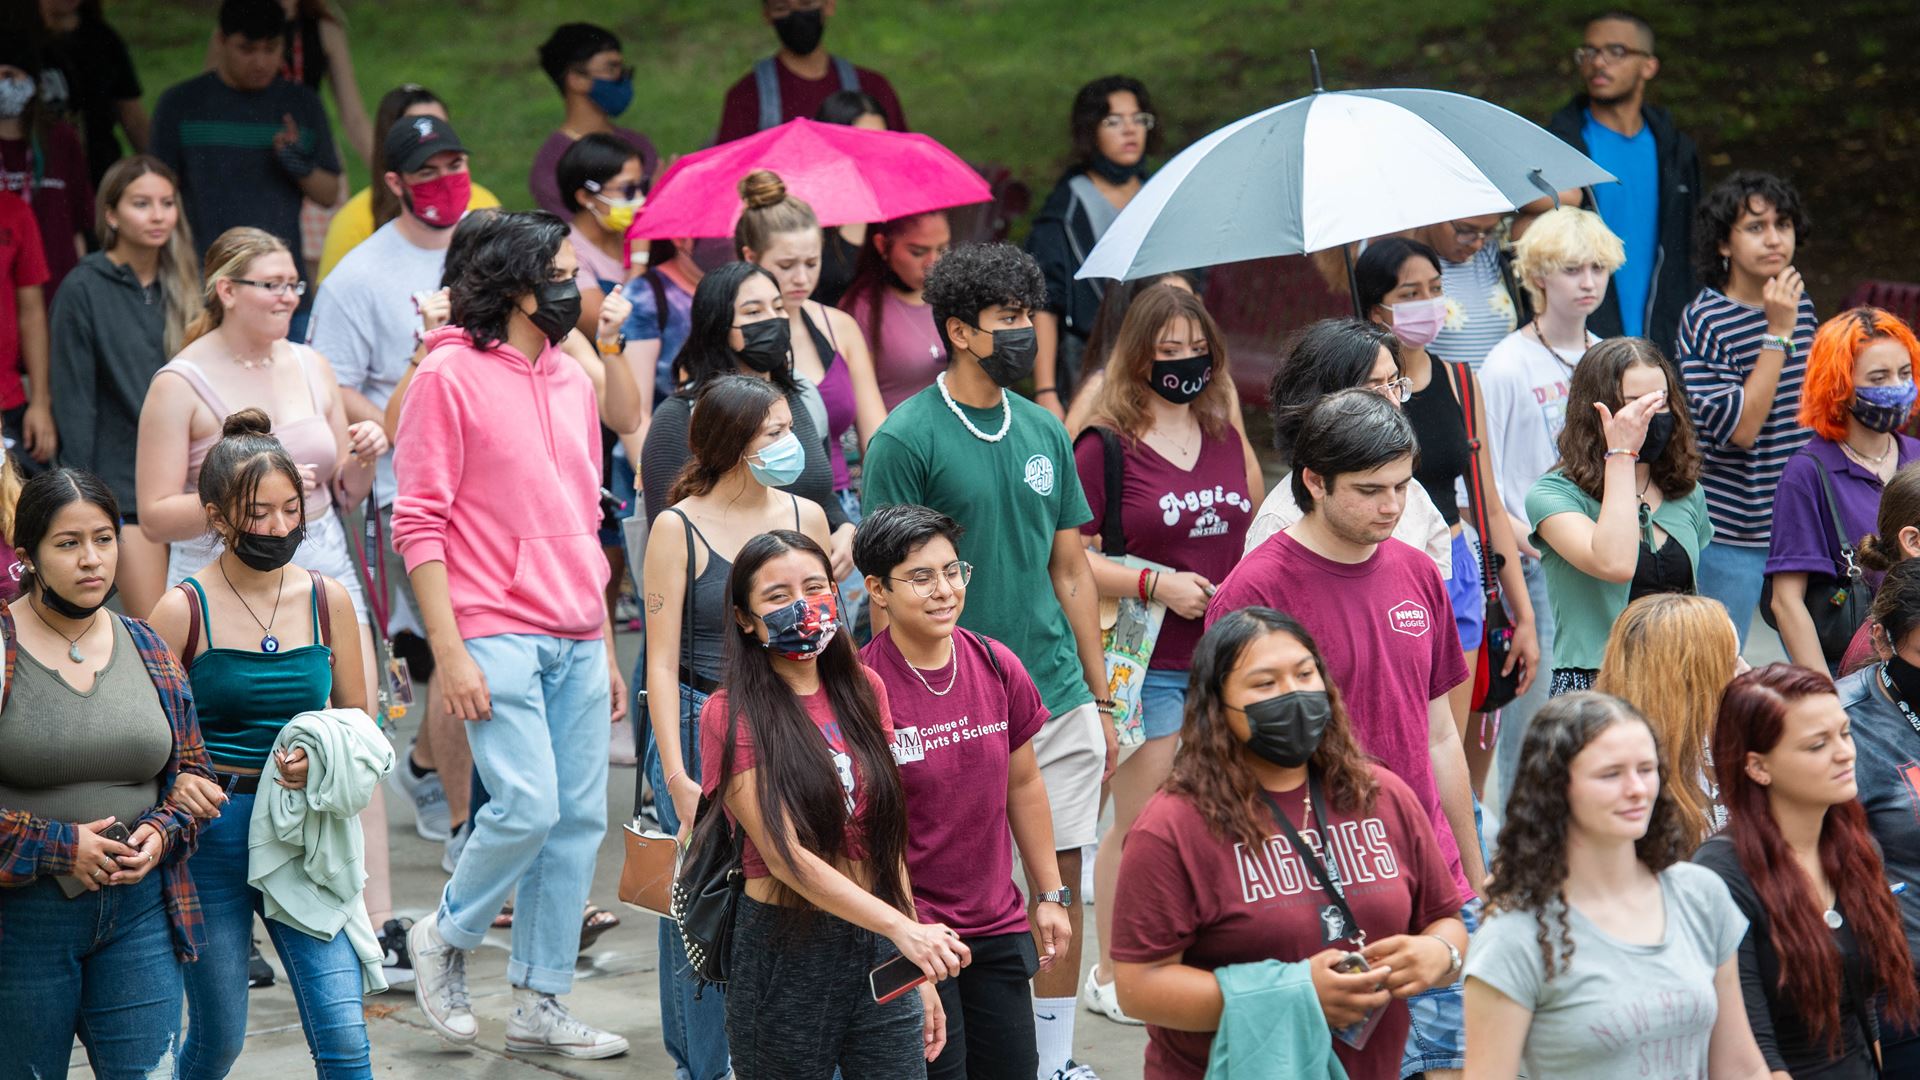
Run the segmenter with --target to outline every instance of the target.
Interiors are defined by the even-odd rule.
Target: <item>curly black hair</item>
[[[569,227],[557,217],[542,210],[491,214],[474,237],[462,274],[450,284],[451,323],[465,329],[477,349],[488,350],[506,338],[508,324],[519,300],[548,282],[553,273],[557,251],[568,235]]]
[[[1323,396],[1365,384],[1382,347],[1387,349],[1398,369],[1401,365],[1399,341],[1390,330],[1370,321],[1348,317],[1318,320],[1292,333],[1284,343],[1280,361],[1269,381],[1269,400],[1273,426],[1273,446],[1290,465],[1300,430],[1308,413]]]
[[[1572,815],[1567,796],[1571,763],[1594,739],[1613,725],[1632,721],[1645,725],[1657,744],[1658,733],[1632,705],[1614,696],[1593,692],[1577,692],[1553,698],[1536,713],[1527,730],[1491,871],[1483,892],[1486,912],[1526,912],[1535,915],[1545,977],[1552,978],[1556,971],[1556,951],[1547,925],[1551,913],[1558,928],[1560,968],[1569,967],[1574,953],[1564,889],[1568,874],[1567,831]],[[1666,775],[1664,758],[1655,753],[1660,765],[1660,783],[1645,835],[1635,845],[1641,863],[1656,874],[1685,858],[1694,846]]]
[[[1085,84],[1076,93],[1069,117],[1069,131],[1074,161],[1083,167],[1093,162],[1098,153],[1097,130],[1110,111],[1109,100],[1112,93],[1129,92],[1135,96],[1141,111],[1150,114],[1154,113],[1154,105],[1146,87],[1140,80],[1124,75],[1110,75]],[[1146,154],[1150,155],[1161,149],[1163,130],[1156,126],[1147,132],[1144,146]]]
[[[1707,193],[1698,205],[1693,226],[1693,257],[1696,271],[1703,283],[1716,289],[1724,289],[1730,272],[1720,251],[1720,245],[1727,242],[1740,215],[1750,210],[1754,198],[1772,206],[1792,222],[1797,244],[1805,241],[1810,233],[1812,224],[1800,194],[1790,182],[1772,174],[1754,170],[1740,170],[1729,175]]]
[[[981,311],[997,305],[1019,306],[1030,311],[1042,309],[1046,301],[1045,281],[1037,262],[1023,249],[1008,243],[980,243],[955,246],[937,263],[927,277],[923,292],[950,358],[955,347],[947,330],[947,320],[955,318],[977,329]]]

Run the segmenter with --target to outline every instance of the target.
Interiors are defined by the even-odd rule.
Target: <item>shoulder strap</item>
[[[1470,508],[1481,549],[1479,560],[1483,587],[1491,599],[1498,596],[1499,590],[1495,560],[1499,557],[1493,550],[1488,527],[1489,509],[1486,504],[1480,454],[1481,442],[1476,420],[1478,410],[1471,370],[1467,365],[1436,360],[1444,372],[1462,411],[1469,453],[1469,482],[1468,489]]]
[[[990,664],[1001,682],[1004,690],[1008,682],[1008,676],[993,649],[991,640],[978,632],[962,628],[962,632],[968,634],[976,640],[986,653]]]
[[[217,418],[223,419],[232,412],[223,400],[213,388],[203,372],[195,362],[184,358],[175,358],[160,370],[169,371],[183,378],[208,407],[214,412]]]
[[[188,611],[188,629],[184,653],[180,658],[182,665],[189,664],[200,649],[203,622],[206,618],[204,596],[196,579],[189,577],[177,586],[186,596]],[[205,633],[210,641],[210,625]]]
[[[797,496],[788,491],[791,500],[795,518],[795,524],[794,531],[798,532],[802,531],[801,526],[801,510]]]
[[[1110,558],[1121,558],[1127,554],[1121,507],[1125,473],[1124,454],[1118,434],[1108,427],[1095,425],[1091,429],[1099,434],[1103,447],[1105,498],[1101,536],[1102,553]]]
[[[1863,573],[1855,557],[1855,549],[1848,539],[1837,508],[1826,467],[1816,458],[1814,462],[1816,476],[1822,492],[1827,510],[1832,521],[1835,537],[1838,544],[1842,562],[1841,568],[1844,577],[1851,582],[1858,582],[1863,578]]]
[[[768,56],[755,63],[752,74],[754,78],[758,103],[758,128],[763,131],[781,123],[782,103],[774,57]]]
[[[694,526],[685,513],[677,507],[667,507],[664,512],[674,514],[682,520],[685,533],[686,549],[685,594],[683,601],[683,617],[680,629],[681,647],[680,667],[683,672],[692,673],[692,647],[695,573]],[[639,817],[643,806],[641,792],[641,776],[637,770],[635,781],[635,817]],[[678,708],[685,709],[677,680],[671,688],[656,688],[648,691],[673,693]],[[686,758],[686,748],[682,746],[683,762]],[[722,785],[726,774],[722,772]],[[696,812],[696,825],[699,816]]]
[[[644,276],[648,282],[654,302],[656,325],[663,340],[667,331],[668,311],[664,287],[663,276],[658,269],[650,267]]]
[[[0,633],[4,633],[4,686],[0,688],[0,711],[4,710],[14,688],[18,650],[16,628],[9,604],[0,601]]]
[[[326,579],[316,571],[308,570],[311,580],[313,615],[316,632],[316,640],[321,644],[330,648],[332,643],[331,612],[326,593]]]
[[[838,78],[840,89],[844,91],[859,91],[861,86],[857,70],[851,62],[839,56],[832,56],[830,60]]]

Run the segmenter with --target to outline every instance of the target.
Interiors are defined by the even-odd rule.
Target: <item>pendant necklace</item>
[[[77,664],[85,662],[85,658],[78,648],[78,640],[90,631],[97,620],[97,612],[80,634],[70,638],[62,632],[52,626],[39,611],[38,606],[30,601],[29,606],[43,625],[69,642],[68,659],[72,662]]]
[[[277,613],[280,603],[286,569],[282,566],[280,577],[277,583],[274,606],[268,622],[262,623],[244,597],[233,585],[225,570],[224,559],[220,560],[221,572],[229,588],[247,611],[249,615],[263,631],[260,647],[261,653],[274,654],[280,650],[280,642],[270,630],[277,618]]]
[[[957,681],[958,670],[957,661],[957,649],[950,643],[950,662],[953,668],[953,674],[949,680],[948,686],[943,690],[935,690],[928,681],[923,673],[910,661],[906,661],[908,667],[916,676],[929,693],[937,697],[945,697],[952,691]],[[906,660],[903,654],[902,659]]]
[[[948,408],[954,413],[969,432],[977,438],[988,443],[998,443],[1006,437],[1011,425],[1011,408],[1004,389],[1002,393],[1003,421],[998,433],[990,435],[980,430],[970,419],[948,391],[946,379],[947,373],[943,371],[937,375],[936,382]]]

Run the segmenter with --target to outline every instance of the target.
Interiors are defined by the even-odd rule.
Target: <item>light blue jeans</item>
[[[196,962],[183,965],[189,1022],[177,1073],[182,1080],[216,1080],[227,1075],[244,1049],[248,1011],[247,970],[254,916],[261,907],[261,894],[247,883],[249,827],[256,795],[235,794],[199,832],[198,846],[188,863],[203,907],[207,941]],[[371,1077],[370,1046],[364,1018],[361,964],[344,931],[324,941],[270,919],[264,921],[272,944],[285,969],[320,1080],[358,1080]]]
[[[1555,631],[1555,625],[1543,568],[1539,560],[1522,554],[1520,562],[1534,614],[1540,653],[1540,663],[1528,692],[1501,710],[1494,758],[1485,787],[1482,841],[1488,853],[1496,850],[1498,832],[1504,817],[1505,805],[1518,767],[1521,748],[1532,718],[1548,699]]]
[[[1726,607],[1734,623],[1740,648],[1744,650],[1751,621],[1760,600],[1769,550],[1767,546],[1745,547],[1715,541],[1708,544],[1701,552],[1696,572],[1697,591],[1701,595],[1718,600]]]
[[[710,986],[698,991],[680,933],[672,921],[661,918],[658,922],[658,978],[663,1040],[674,1063],[677,1080],[724,1080],[731,1068],[726,1029],[725,995],[721,987]],[[702,777],[699,717],[708,695],[680,683],[680,737],[685,770],[697,781]],[[681,823],[667,790],[666,779],[649,725],[643,724],[647,732],[643,760],[654,794],[654,810],[664,832],[677,835]]]
[[[491,697],[492,719],[466,724],[474,764],[492,798],[473,818],[473,833],[443,894],[438,913],[439,932],[449,944],[464,950],[478,946],[509,894],[516,898],[508,976],[512,985],[558,995],[570,991],[579,941],[581,914],[590,889],[595,860],[604,833],[610,728],[610,681],[605,639],[574,640],[542,635],[509,634],[467,639],[466,648],[484,675]]]

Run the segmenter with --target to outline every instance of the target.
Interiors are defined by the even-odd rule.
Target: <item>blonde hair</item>
[[[242,276],[255,259],[275,252],[291,254],[285,243],[265,230],[253,227],[242,226],[227,230],[215,240],[206,253],[201,300],[204,307],[186,328],[182,348],[220,326],[225,311],[217,299],[216,286],[222,280]]]
[[[1738,642],[1724,607],[1710,598],[1679,594],[1659,594],[1634,600],[1613,624],[1594,689],[1629,702],[1645,716],[1652,727],[1684,826],[1696,844],[1712,833],[1709,812],[1711,802],[1701,784],[1708,774],[1707,747],[1724,689],[1733,676],[1738,656]]]
[[[1545,310],[1545,294],[1534,281],[1566,267],[1598,262],[1610,275],[1626,262],[1623,243],[1595,212],[1575,207],[1559,207],[1541,215],[1531,223],[1515,246],[1515,271],[1537,310]]]
[[[11,450],[0,446],[0,535],[4,535],[10,545],[13,536],[15,521],[15,511],[24,483],[15,456]]]
[[[785,233],[820,229],[818,218],[809,204],[789,194],[782,179],[774,172],[762,169],[751,172],[738,183],[738,190],[744,207],[736,223],[734,233],[736,257],[744,259],[746,250],[752,249],[756,255],[764,255],[775,236]]]
[[[187,328],[204,309],[199,278],[199,268],[177,176],[167,165],[151,155],[137,154],[114,163],[103,176],[97,196],[96,217],[98,238],[103,251],[111,251],[120,236],[108,218],[109,211],[114,211],[132,183],[145,175],[159,176],[173,188],[179,213],[175,227],[158,253],[156,282],[160,285],[164,314],[164,347],[167,357],[175,354],[185,345]]]

